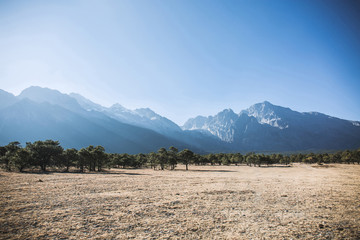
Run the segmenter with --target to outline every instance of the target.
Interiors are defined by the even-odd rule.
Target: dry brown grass
[[[191,166],[189,171],[178,170],[174,171],[154,171],[150,169],[128,170],[113,170],[109,173],[91,174],[63,173],[40,174],[0,173],[0,239],[124,239],[128,238],[145,239],[302,239],[360,239],[360,165],[333,165],[329,168],[306,165],[295,165],[289,168],[274,167],[258,168],[243,166]]]

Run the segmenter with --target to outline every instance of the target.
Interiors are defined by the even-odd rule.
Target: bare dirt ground
[[[112,170],[108,173],[90,173],[86,174],[68,173],[57,173],[41,174],[0,172],[0,239],[126,239],[130,238],[139,239],[360,239],[360,165],[332,165],[328,168],[301,164],[289,168],[281,167],[211,166],[190,166],[190,171],[184,171],[181,165],[177,171],[155,171],[150,169],[126,170]]]

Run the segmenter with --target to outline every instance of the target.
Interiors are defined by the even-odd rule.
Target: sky
[[[226,107],[238,112],[256,103],[266,101],[302,112],[315,111],[350,120],[360,120],[360,13],[360,1],[282,0],[237,0],[233,1],[197,0],[122,0],[36,1],[0,0],[0,88],[16,95],[29,86],[38,86],[56,89],[64,93],[78,93],[95,102],[108,107],[117,102],[129,109],[147,107],[181,125],[190,117],[214,115]]]

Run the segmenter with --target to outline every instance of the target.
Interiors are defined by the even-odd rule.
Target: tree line
[[[180,151],[173,146],[168,149],[160,148],[157,152],[133,154],[106,153],[104,147],[91,145],[85,148],[79,150],[72,148],[64,149],[58,141],[50,140],[42,141],[28,142],[24,148],[19,142],[11,142],[5,146],[0,146],[0,163],[2,167],[8,171],[21,171],[37,168],[42,171],[46,171],[50,168],[67,172],[71,169],[78,172],[93,171],[102,171],[106,168],[139,168],[148,167],[157,170],[174,170],[178,164],[184,164],[187,171],[190,165],[229,165],[270,166],[274,164],[288,165],[292,163],[299,162],[311,164],[316,163],[320,164],[335,163],[360,164],[360,149],[356,150],[346,150],[333,153],[314,153],[302,154],[302,153],[286,155],[287,154],[259,154],[251,152],[245,154],[237,153],[214,153],[203,155],[198,154],[188,149]]]

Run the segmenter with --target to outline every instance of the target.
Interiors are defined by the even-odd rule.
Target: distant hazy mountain
[[[181,132],[181,128],[176,124],[168,119],[157,114],[149,108],[143,108],[134,110],[130,110],[125,108],[119,104],[115,104],[104,111],[107,115],[116,119],[120,121],[146,128],[151,129],[155,131],[165,135],[170,136],[177,132]]]
[[[97,111],[102,112],[106,110],[106,108],[87,99],[79,94],[75,93],[70,93],[69,96],[75,99],[81,107],[87,111]]]
[[[103,145],[107,151],[114,152],[123,152],[134,153],[156,151],[162,147],[169,147],[173,145],[179,148],[190,148],[191,146],[177,140],[169,138],[154,131],[136,126],[124,123],[108,116],[102,112],[93,110],[83,109],[75,99],[67,95],[54,90],[36,87],[32,87],[25,90],[16,98],[11,100],[13,104],[6,103],[8,106],[0,108],[0,145],[5,145],[11,141],[19,141],[23,143],[31,141],[50,139],[59,140],[64,147],[74,147],[78,148],[85,147],[89,145]],[[6,95],[2,93],[1,96]]]
[[[344,120],[332,117],[316,112],[302,113],[294,111],[288,108],[273,105],[267,101],[256,104],[236,115],[230,108],[221,112],[214,116],[206,117],[197,117],[193,119],[189,119],[183,126],[183,130],[205,130],[224,141],[228,142],[232,149],[238,151],[286,151],[309,150],[324,150],[333,149],[356,148],[360,146],[360,126],[359,122]]]
[[[168,119],[157,114],[149,108],[142,108],[134,110],[130,110],[117,103],[113,105],[109,108],[104,107],[89,100],[78,94],[72,93],[71,92],[70,96],[77,100],[81,107],[88,111],[98,111],[103,113],[109,116],[122,122],[142,127],[147,128],[168,136],[172,136],[174,132],[181,132],[181,128],[176,124]]]
[[[7,92],[0,89],[0,109],[3,108],[7,107],[13,104],[17,101],[17,98],[12,94]]]
[[[20,99],[28,99],[34,101],[32,102],[40,103],[44,103],[46,102],[51,104],[60,106],[66,109],[74,111],[82,111],[83,109],[74,98],[73,98],[68,95],[60,93],[59,91],[46,88],[44,88],[32,86],[22,91],[18,97]]]
[[[103,145],[109,152],[125,152],[132,153],[156,151],[161,147],[189,148],[198,152],[204,152],[293,151],[305,150],[310,151],[346,149],[360,148],[360,122],[340,119],[314,112],[302,113],[266,102],[256,104],[237,114],[230,109],[226,109],[213,116],[206,117],[200,116],[188,120],[181,128],[173,122],[148,108],[130,110],[117,103],[108,108],[93,102],[78,94],[64,94],[56,90],[38,87],[31,87],[26,89],[17,97],[0,89],[0,145],[5,145],[11,141],[19,141],[23,143],[30,141],[50,139],[59,140],[64,147],[74,147],[79,148],[91,145]]]

